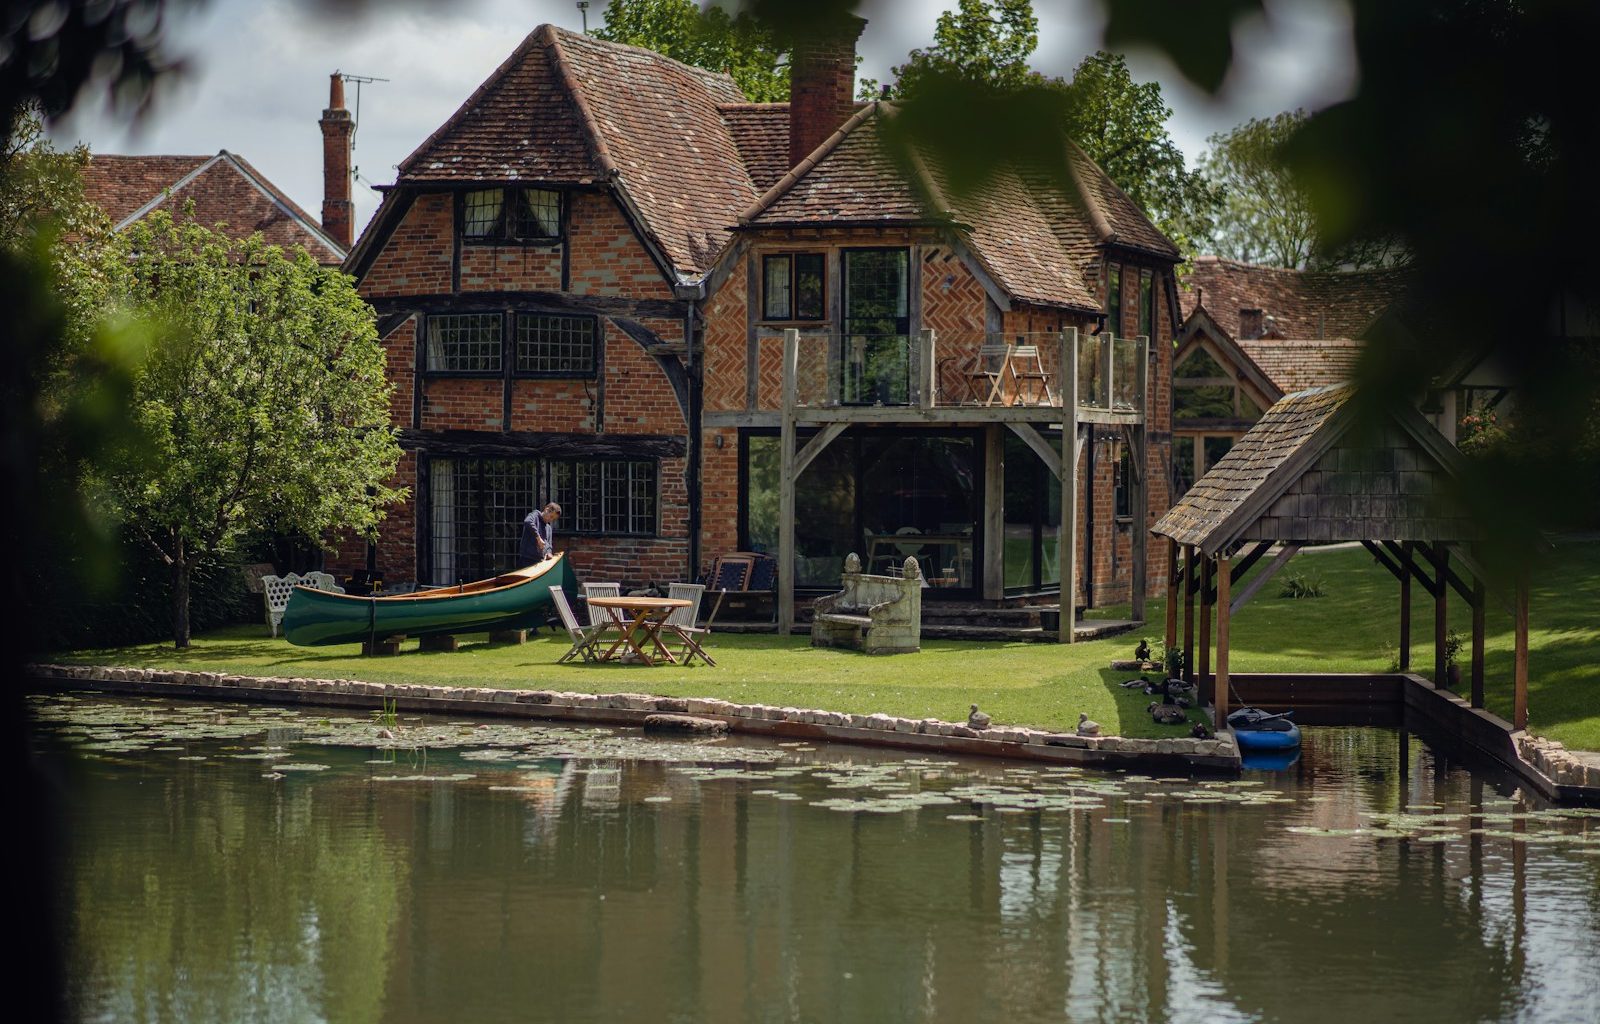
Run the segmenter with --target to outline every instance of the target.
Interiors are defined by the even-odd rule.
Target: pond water
[[[330,712],[77,695],[34,697],[39,750],[66,766],[68,849],[60,880],[69,933],[68,982],[75,1016],[88,1021],[981,1021],[1600,1021],[1600,811],[1550,811],[1497,778],[1467,772],[1418,739],[1386,728],[1306,728],[1304,756],[1286,769],[1209,782],[970,760],[937,760],[864,749],[728,740],[655,740],[628,729],[339,716]]]

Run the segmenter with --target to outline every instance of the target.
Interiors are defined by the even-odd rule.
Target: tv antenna
[[[389,79],[380,77],[359,75],[340,72],[336,72],[345,83],[355,83],[355,96],[350,144],[352,158],[350,171],[352,179],[363,183],[371,187],[371,183],[361,178],[358,167],[354,161],[355,140],[360,122],[361,91],[363,85],[378,82],[389,83]]]
[[[579,11],[582,18],[582,32],[587,35],[587,12],[590,6],[589,0],[576,0],[576,6]]]

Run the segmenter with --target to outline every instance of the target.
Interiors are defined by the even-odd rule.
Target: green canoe
[[[284,636],[293,644],[307,646],[342,644],[399,636],[421,636],[529,628],[543,624],[551,607],[550,589],[559,585],[574,595],[577,582],[563,554],[551,559],[483,581],[401,595],[378,597],[333,593],[302,586],[293,588],[283,619]]]

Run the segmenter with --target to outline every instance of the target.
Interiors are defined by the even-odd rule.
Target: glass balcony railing
[[[1142,362],[1148,355],[1146,339],[1054,332],[1026,334],[938,333],[926,331],[916,335],[798,333],[794,354],[793,401],[797,407],[1060,408],[1063,400],[1063,346],[1076,342],[1077,404],[1082,409],[1119,413],[1142,413],[1144,406]],[[764,356],[762,406],[772,404],[767,366]]]

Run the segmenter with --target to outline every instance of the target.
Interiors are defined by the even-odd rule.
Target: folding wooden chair
[[[1011,361],[1013,346],[1008,343],[985,342],[981,347],[972,368],[969,372],[969,384],[974,398],[981,406],[1009,405],[1005,392],[1005,378],[1012,369]]]
[[[550,593],[563,624],[572,640],[572,647],[558,659],[558,664],[564,663],[576,656],[581,656],[585,662],[593,662],[598,660],[598,653],[595,649],[599,634],[603,627],[592,626],[587,628],[580,625],[561,587],[551,587]]]
[[[678,656],[686,661],[691,656],[697,656],[708,665],[715,666],[715,662],[701,646],[700,639],[709,635],[711,623],[721,603],[720,597],[704,627],[696,625],[706,586],[704,584],[682,583],[673,583],[668,585],[668,598],[686,600],[691,603],[686,607],[674,609],[665,622],[681,645]]]
[[[602,609],[598,611],[589,605],[587,615],[590,626],[602,631],[614,628],[619,630],[627,626],[618,611]],[[595,598],[614,598],[621,597],[620,583],[615,582],[583,583],[585,602]]]
[[[1053,406],[1055,401],[1050,382],[1052,376],[1044,368],[1038,345],[1019,345],[1013,349],[1011,356],[1012,363],[1011,372],[1019,392],[1018,397],[1023,404]],[[1038,401],[1041,391],[1044,399],[1043,404]],[[1026,399],[1022,394],[1025,389],[1027,393]],[[1032,364],[1031,369],[1027,365],[1029,360]]]

